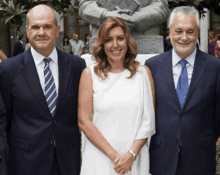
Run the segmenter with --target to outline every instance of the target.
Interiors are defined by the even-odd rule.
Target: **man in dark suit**
[[[6,131],[7,119],[5,106],[3,102],[3,100],[0,92],[0,174],[2,175],[6,175],[6,156],[5,158],[6,144],[7,141],[6,136]]]
[[[146,65],[150,68],[155,82],[156,98],[156,134],[152,137],[150,145],[150,172],[154,175],[215,175],[215,156],[216,152],[215,145],[216,141],[219,136],[220,104],[220,60],[201,51],[196,46],[199,33],[199,13],[194,7],[182,6],[174,9],[170,16],[169,23],[169,33],[173,49],[163,54],[146,61]]]
[[[22,33],[19,37],[19,40],[15,43],[13,52],[13,56],[15,56],[24,52],[25,51],[24,40],[24,36]]]
[[[7,111],[8,123],[9,162],[8,169],[10,175],[78,175],[80,170],[80,138],[79,129],[77,123],[77,107],[78,85],[82,70],[85,68],[85,61],[78,57],[60,51],[55,48],[55,42],[59,35],[60,27],[57,23],[55,12],[52,8],[46,5],[38,5],[31,9],[27,15],[27,24],[26,29],[27,35],[32,46],[29,50],[24,53],[10,59],[0,64],[0,88]]]

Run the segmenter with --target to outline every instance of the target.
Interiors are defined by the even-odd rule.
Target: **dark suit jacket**
[[[54,119],[51,115],[47,105],[34,62],[30,49],[28,51],[4,62],[0,66],[0,84],[2,85],[0,88],[7,110],[8,122],[9,130],[8,128],[9,156],[9,175],[48,175],[50,174],[54,151],[54,139],[56,142],[56,151],[61,175],[78,175],[80,170],[80,137],[77,119],[77,101],[79,80],[81,75],[82,70],[86,67],[84,60],[78,57],[58,50],[59,87],[58,100]]]
[[[5,154],[6,146],[7,139],[6,138],[6,131],[7,119],[5,106],[3,102],[3,100],[0,92],[0,173],[1,175],[5,175],[6,173]]]
[[[220,60],[201,51],[197,50],[192,78],[186,99],[182,109],[181,108],[174,84],[172,69],[172,50],[154,58],[147,60],[145,64],[149,67],[152,72],[155,84],[156,98],[156,134],[152,137],[150,147],[150,170],[153,175],[175,175],[178,161],[179,151],[181,152],[183,162],[182,166],[186,175],[215,175],[215,157],[216,151],[215,146],[216,140],[219,136],[220,104]]]
[[[24,46],[25,45],[21,45],[23,44],[19,41],[17,41],[14,46],[13,55],[14,56],[15,56],[24,52],[25,51]]]

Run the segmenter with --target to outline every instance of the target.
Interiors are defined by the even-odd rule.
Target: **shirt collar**
[[[31,46],[31,52],[36,65],[36,66],[40,64],[43,60],[45,57],[39,53]],[[48,57],[51,58],[52,61],[57,64],[58,62],[58,54],[56,48],[54,47],[53,51],[51,53]]]
[[[197,49],[198,48],[195,48],[192,54],[188,56],[185,60],[193,67],[194,67],[195,60]],[[181,59],[177,53],[176,53],[174,49],[172,49],[172,63],[174,68],[177,64],[178,64]]]

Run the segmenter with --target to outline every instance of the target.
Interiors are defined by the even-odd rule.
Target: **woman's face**
[[[86,41],[89,41],[90,35],[87,35],[86,39],[88,40]]]
[[[104,50],[107,56],[107,58],[110,64],[115,63],[121,63],[123,64],[125,57],[126,53],[128,49],[126,38],[125,34],[122,28],[118,26],[111,29],[108,36],[106,41],[104,44]]]
[[[64,38],[65,43],[69,42],[68,41],[68,38]]]

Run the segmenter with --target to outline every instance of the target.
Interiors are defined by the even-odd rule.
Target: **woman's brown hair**
[[[110,71],[111,67],[111,66],[107,59],[107,56],[104,50],[104,43],[107,41],[110,30],[116,27],[120,27],[123,29],[125,36],[126,42],[127,40],[128,49],[125,56],[124,62],[123,66],[131,72],[131,73],[129,77],[127,78],[132,78],[132,76],[134,76],[137,71],[137,67],[139,66],[139,62],[135,61],[135,59],[137,55],[137,45],[135,41],[131,38],[129,29],[125,23],[124,21],[117,17],[109,17],[103,22],[98,31],[97,36],[96,42],[94,44],[92,50],[92,54],[95,59],[97,63],[97,64],[94,68],[94,70],[98,77],[99,77],[103,80],[105,80],[108,76],[108,72]]]

